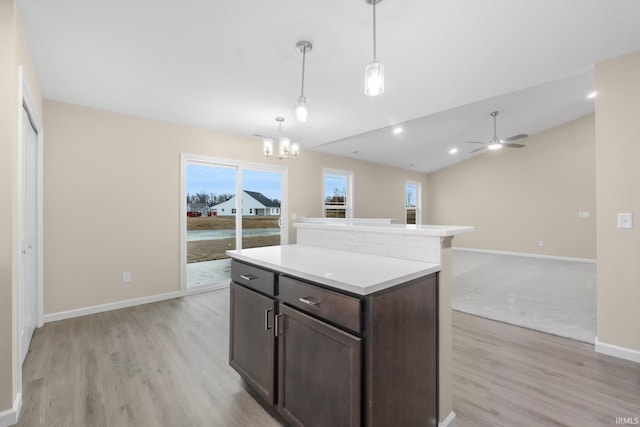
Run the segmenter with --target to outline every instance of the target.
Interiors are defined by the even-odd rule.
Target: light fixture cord
[[[302,72],[301,94],[301,96],[304,96],[304,87],[305,71],[305,67],[306,53],[307,47],[305,46],[303,46],[302,51],[303,55]]]
[[[497,139],[497,138],[496,121],[496,117],[494,114],[493,118],[494,124],[494,139],[498,140]]]
[[[377,61],[376,48],[376,4],[377,0],[373,0],[373,58],[375,63]]]

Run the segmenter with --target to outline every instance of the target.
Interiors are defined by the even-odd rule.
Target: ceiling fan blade
[[[473,153],[477,152],[478,151],[484,150],[487,147],[482,147],[477,149],[476,149],[469,152],[470,154]]]
[[[504,143],[503,146],[511,148],[522,148],[526,146],[522,144],[512,143]]]
[[[528,137],[528,135],[526,134],[519,134],[505,139],[504,138],[503,143],[507,143],[518,140],[524,138]]]
[[[483,144],[487,144],[487,142],[473,141],[465,141],[465,143]]]

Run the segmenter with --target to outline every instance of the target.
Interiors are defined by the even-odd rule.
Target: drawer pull
[[[253,280],[257,278],[257,276],[252,275],[248,274],[246,275],[241,275],[240,277],[245,280],[249,281]]]
[[[272,309],[269,309],[265,310],[264,329],[267,330],[271,329],[271,327],[269,324],[269,313],[272,312]]]
[[[311,299],[310,297],[301,297],[300,296],[299,301],[310,306],[312,306],[314,307],[319,305],[320,303]]]

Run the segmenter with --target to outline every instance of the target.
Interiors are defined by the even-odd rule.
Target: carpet
[[[453,249],[452,287],[452,305],[455,310],[592,344],[594,343],[596,334],[596,263],[590,263],[477,252]]]

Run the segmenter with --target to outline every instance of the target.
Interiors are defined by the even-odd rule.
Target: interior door
[[[19,279],[19,297],[21,309],[21,324],[20,328],[21,350],[21,363],[25,359],[37,321],[37,266],[36,262],[37,252],[36,246],[37,242],[37,218],[36,214],[37,208],[37,133],[30,119],[27,111],[23,108],[23,142],[22,165],[22,206],[21,249],[22,262],[21,275]]]

